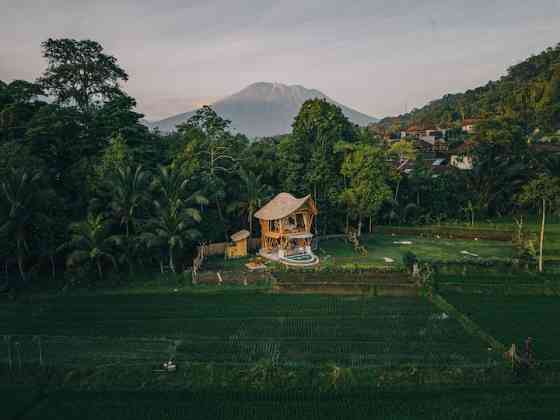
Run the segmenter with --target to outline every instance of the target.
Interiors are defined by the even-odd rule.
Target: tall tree
[[[239,176],[242,184],[241,193],[239,200],[233,202],[228,208],[228,210],[234,212],[239,211],[246,216],[249,224],[249,230],[252,236],[253,230],[253,214],[262,206],[262,202],[267,198],[269,188],[261,182],[262,178],[262,174],[257,175],[241,168],[239,172]]]
[[[128,80],[128,74],[118,65],[115,57],[105,54],[101,45],[93,40],[57,39],[50,38],[41,44],[44,56],[48,61],[48,66],[42,77],[38,81],[47,93],[54,96],[58,104],[64,104],[78,107],[82,112],[87,113],[97,106],[117,96],[123,95],[119,83]]]
[[[178,127],[179,131],[187,141],[184,152],[179,159],[186,164],[188,175],[194,175],[206,187],[204,193],[216,207],[220,221],[224,226],[224,234],[227,239],[227,230],[224,212],[224,203],[227,193],[226,188],[229,176],[238,170],[239,160],[239,144],[242,139],[233,136],[227,131],[231,121],[221,118],[210,106],[205,106],[199,110],[184,124]]]
[[[143,170],[141,165],[134,167],[126,166],[117,168],[112,177],[106,181],[110,183],[111,198],[109,204],[113,215],[124,228],[127,239],[135,225],[139,212],[149,199],[148,188],[150,180],[148,172]]]
[[[6,219],[0,223],[0,237],[7,241],[15,241],[16,254],[18,267],[22,281],[26,282],[25,257],[30,248],[30,242],[39,228],[43,225],[49,223],[48,218],[44,211],[47,207],[52,196],[51,191],[43,185],[41,172],[28,172],[24,170],[12,169],[11,173],[2,183],[2,194],[8,209]]]
[[[173,166],[168,168],[160,167],[158,173],[153,182],[152,186],[158,196],[154,201],[155,215],[149,222],[149,232],[143,235],[149,247],[167,247],[169,266],[172,272],[176,273],[175,254],[175,249],[184,249],[187,243],[191,242],[199,236],[200,232],[193,226],[202,220],[200,212],[191,205],[207,204],[207,199],[198,192],[189,192],[189,179],[185,178],[181,170]]]
[[[294,140],[286,163],[287,167],[302,173],[298,174],[291,174],[287,176],[301,179],[301,189],[313,194],[315,200],[321,211],[321,216],[315,219],[318,226],[318,231],[325,232],[329,230],[332,221],[336,220],[337,208],[335,204],[343,184],[339,175],[343,157],[335,152],[335,145],[340,142],[354,142],[356,138],[356,132],[353,126],[344,115],[339,107],[321,99],[307,100],[302,106],[294,121],[292,135]]]
[[[346,157],[341,169],[341,174],[349,180],[349,186],[344,189],[340,195],[341,200],[358,220],[358,235],[361,235],[362,225],[363,217],[374,217],[381,207],[383,203],[391,199],[391,191],[385,180],[387,172],[385,165],[385,160],[383,152],[379,149],[369,145],[358,145],[355,150]]]
[[[472,150],[473,170],[463,172],[465,180],[471,191],[476,191],[477,202],[473,204],[489,216],[494,216],[511,210],[514,204],[511,199],[516,194],[527,179],[528,154],[527,149],[527,137],[520,121],[506,118],[487,119],[479,125],[473,139],[474,145]]]
[[[67,259],[67,266],[72,267],[81,264],[92,264],[97,271],[98,280],[103,280],[103,270],[104,262],[110,261],[116,269],[117,266],[114,247],[115,239],[110,230],[110,223],[104,219],[102,215],[89,215],[85,221],[75,223],[70,226],[71,234],[71,239],[65,246],[65,248],[72,250]]]

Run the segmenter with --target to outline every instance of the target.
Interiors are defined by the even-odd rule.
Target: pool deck
[[[273,252],[265,252],[262,248],[259,252],[259,255],[272,261],[278,262],[288,266],[299,267],[309,267],[317,265],[319,262],[319,258],[313,253],[309,254],[313,259],[312,261],[304,262],[290,261],[285,258],[281,258],[279,255],[278,250],[274,250]]]

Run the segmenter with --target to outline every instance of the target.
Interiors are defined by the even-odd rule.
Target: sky
[[[124,89],[138,101],[138,109],[151,121],[190,110],[234,93],[255,82],[272,82],[301,85],[320,91],[339,102],[375,117],[395,115],[422,105],[447,93],[459,92],[482,85],[503,75],[508,67],[560,42],[560,0],[337,0],[112,0],[0,0],[0,80],[36,79],[47,65],[41,54],[40,43],[50,37],[88,38],[100,42],[108,53],[115,56],[130,77]]]

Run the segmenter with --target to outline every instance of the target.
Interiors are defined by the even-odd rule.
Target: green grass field
[[[35,336],[41,336],[44,363],[60,366],[148,365],[161,362],[172,354],[181,362],[252,363],[264,359],[275,359],[284,365],[304,365],[335,362],[345,366],[381,366],[414,363],[422,366],[467,365],[486,362],[486,345],[464,332],[454,319],[440,319],[436,309],[423,298],[381,297],[372,298],[308,295],[276,295],[253,293],[208,295],[155,295],[139,294],[76,296],[37,299],[27,304],[3,302],[0,306],[0,335],[10,336],[14,361],[20,354],[24,362],[38,362],[39,345]],[[9,345],[0,346],[0,360],[7,362]]]
[[[409,251],[414,253],[421,259],[429,261],[442,261],[471,260],[475,258],[460,252],[465,251],[478,255],[482,258],[492,258],[505,260],[512,257],[512,247],[510,243],[506,242],[482,240],[437,239],[425,238],[414,236],[371,235],[363,238],[361,242],[368,251],[367,255],[359,255],[353,250],[352,246],[341,239],[336,239],[320,242],[320,249],[318,253],[324,266],[338,266],[351,265],[381,267],[397,266],[402,264],[402,257],[405,252]],[[395,263],[388,263],[384,262],[385,257],[393,259]],[[395,242],[409,241],[413,244],[400,244]]]
[[[495,294],[491,295],[463,294],[449,293],[444,297],[457,308],[477,323],[486,331],[507,346],[515,342],[521,349],[524,340],[529,336],[533,337],[537,360],[545,361],[560,361],[560,326],[557,321],[560,317],[560,296],[507,296]]]
[[[429,231],[445,228],[461,231],[467,231],[510,232],[512,235],[517,229],[515,221],[511,218],[503,218],[484,221],[477,221],[474,226],[462,223],[458,224],[442,223],[441,225],[425,226],[420,227],[422,230]],[[545,230],[544,255],[545,258],[552,261],[560,261],[560,215],[548,215]],[[533,216],[524,220],[524,226],[525,230],[532,233],[536,244],[540,228],[541,219]]]
[[[425,261],[467,261],[477,258],[461,253],[465,251],[476,254],[485,259],[508,260],[514,256],[513,249],[510,239],[516,228],[514,223],[510,218],[477,223],[473,226],[465,224],[445,224],[429,226],[381,226],[379,230],[395,230],[395,234],[385,233],[363,234],[361,241],[368,252],[366,256],[357,254],[351,245],[342,239],[320,240],[318,253],[322,267],[332,267],[357,266],[365,268],[399,268],[403,255],[406,251],[411,251]],[[555,217],[546,227],[544,254],[545,260],[552,262],[560,262],[560,224]],[[444,234],[439,240],[436,233],[442,229],[460,236],[460,232],[499,232],[507,240],[461,239],[446,239]],[[208,259],[205,265],[206,269],[244,270],[244,266],[252,257],[230,260],[226,260],[221,256],[213,256]],[[534,234],[535,241],[540,228],[534,219],[526,222],[526,229]],[[413,243],[409,245],[395,243],[395,242],[409,241]],[[394,263],[386,263],[384,258],[392,258]],[[402,234],[411,229],[415,230],[414,234]]]
[[[232,420],[273,419],[314,420],[355,418],[360,419],[405,420],[461,420],[508,419],[526,420],[559,418],[560,414],[558,399],[560,387],[477,387],[440,390],[403,389],[392,391],[377,391],[330,394],[290,393],[243,394],[225,393],[193,394],[186,392],[152,392],[148,391],[108,392],[90,392],[62,391],[52,394],[30,407],[20,419],[25,420],[73,419],[82,420],[96,419],[111,420],[158,420],[201,419]],[[3,417],[7,420],[15,420],[15,417]]]

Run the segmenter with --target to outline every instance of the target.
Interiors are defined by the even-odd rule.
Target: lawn
[[[430,261],[444,261],[471,260],[475,257],[460,253],[466,251],[477,255],[483,258],[493,258],[505,260],[512,257],[512,247],[510,243],[506,242],[482,240],[434,239],[415,236],[375,235],[364,236],[361,242],[367,250],[367,255],[359,255],[354,251],[352,246],[342,239],[334,239],[320,242],[318,254],[322,259],[323,266],[341,266],[350,265],[380,267],[395,267],[402,264],[402,256],[408,251],[413,252],[420,259]],[[386,263],[384,258],[391,258],[394,263]],[[411,244],[402,244],[402,242],[411,242]]]
[[[362,236],[361,241],[369,253],[364,256],[354,252],[353,247],[343,239],[332,239],[320,241],[317,253],[321,259],[321,267],[348,266],[360,266],[366,268],[390,268],[398,267],[401,263],[403,254],[407,251],[413,252],[420,258],[425,260],[446,261],[467,260],[477,258],[460,252],[465,251],[478,255],[482,258],[491,258],[505,261],[513,257],[513,248],[510,239],[516,227],[511,219],[498,220],[476,223],[474,227],[466,224],[445,224],[429,226],[381,226],[382,230],[394,230],[396,234],[382,233],[376,233]],[[560,261],[560,224],[555,218],[552,223],[548,224],[545,237],[544,256],[546,261],[555,262]],[[438,239],[437,232],[442,229],[448,229],[447,233],[454,232],[471,231],[501,232],[508,240],[459,239],[455,237],[447,240],[443,234]],[[230,260],[226,260],[221,256],[214,256],[207,259],[203,268],[213,270],[244,270],[244,266],[252,257]],[[539,230],[539,225],[533,220],[526,222],[526,228],[535,234],[534,240]],[[398,244],[394,242],[411,241],[412,245]],[[402,233],[412,229],[419,234]],[[394,263],[385,263],[385,258],[393,259]]]
[[[322,420],[350,418],[360,419],[407,420],[482,420],[486,419],[507,420],[514,418],[520,420],[551,419],[560,417],[558,399],[559,387],[485,387],[472,388],[450,388],[443,390],[418,389],[380,390],[368,392],[328,394],[299,393],[285,394],[281,392],[253,394],[219,393],[195,394],[177,391],[168,392],[146,391],[96,392],[60,391],[51,395],[38,404],[24,416],[20,420],[49,419],[83,420],[104,418],[104,420],[183,419],[251,420],[262,419]]]
[[[558,321],[560,317],[560,296],[507,296],[495,294],[491,295],[477,295],[449,293],[445,295],[446,299],[478,324],[486,331],[507,346],[516,343],[521,349],[524,340],[529,336],[533,337],[536,355],[539,360],[555,360],[560,361],[560,325]]]
[[[469,224],[457,224],[443,223],[440,225],[422,226],[418,227],[426,231],[436,231],[439,229],[445,229],[470,231],[509,232],[512,234],[518,230],[515,221],[510,218],[503,218],[477,222],[472,226]],[[545,230],[544,257],[549,260],[560,261],[560,215],[548,215]],[[541,220],[533,216],[528,219],[524,218],[524,229],[532,234],[536,245],[541,226]]]
[[[343,239],[336,239],[320,240],[317,253],[321,260],[321,267],[349,267],[380,268],[389,269],[402,267],[402,255],[409,250],[423,260],[444,261],[471,260],[476,257],[463,254],[460,251],[466,251],[478,255],[482,258],[492,258],[506,260],[512,257],[512,247],[510,242],[504,241],[481,240],[441,239],[416,236],[373,234],[362,236],[361,243],[368,251],[367,255],[361,255],[355,252],[352,246]],[[225,260],[220,256],[209,257],[203,269],[214,270],[237,270],[244,269],[244,264],[248,262],[252,257],[230,260]],[[385,262],[385,258],[390,258],[395,262],[389,263]],[[413,242],[409,245],[395,242]],[[271,263],[271,267],[278,267]]]
[[[411,363],[426,366],[467,365],[486,361],[486,346],[466,333],[454,319],[442,319],[436,309],[424,299],[408,297],[371,297],[300,295],[274,295],[253,292],[206,295],[183,295],[139,294],[75,296],[35,299],[30,303],[0,303],[0,335],[11,336],[13,361],[38,362],[39,344],[36,336],[41,336],[43,358],[46,364],[65,366],[151,365],[173,355],[180,362],[252,363],[262,359],[274,359],[285,365],[310,365],[332,362],[354,367],[399,365]],[[5,343],[0,349],[0,359],[7,363],[9,346]]]

